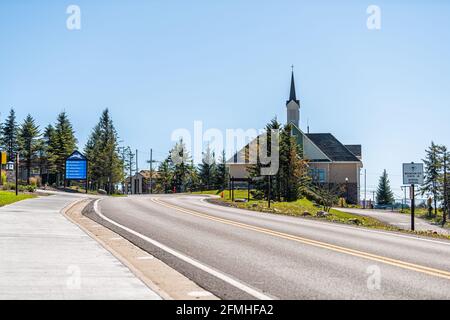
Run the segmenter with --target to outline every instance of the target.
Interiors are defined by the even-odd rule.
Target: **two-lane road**
[[[216,295],[223,298],[238,298],[327,299],[450,299],[450,242],[342,225],[285,216],[261,213],[213,205],[204,201],[205,197],[182,195],[178,196],[136,196],[104,199],[95,205],[97,212],[96,217],[102,219],[105,224],[170,265]]]

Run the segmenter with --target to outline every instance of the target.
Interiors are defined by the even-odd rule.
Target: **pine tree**
[[[89,173],[92,181],[95,186],[103,188],[111,195],[114,191],[114,185],[122,180],[123,176],[123,162],[120,157],[117,150],[117,133],[107,108],[102,113],[99,122],[94,128],[89,138],[85,148],[85,153],[90,163]]]
[[[219,190],[223,190],[227,187],[228,179],[228,174],[226,164],[226,157],[225,150],[223,150],[222,153],[221,157],[217,166],[215,180],[214,184]]]
[[[282,127],[275,118],[266,127],[266,134],[260,135],[257,141],[258,150],[263,144],[267,144],[267,153],[269,157],[278,156],[278,170],[270,177],[271,181],[271,198],[280,201],[293,201],[298,199],[309,181],[308,171],[306,162],[302,157],[301,149],[297,142],[296,138],[291,133],[291,126],[289,125]],[[261,179],[254,179],[254,186],[258,193],[264,195],[267,199],[268,193],[269,176],[265,176]],[[268,166],[260,164],[259,151],[258,156],[257,163],[249,167],[249,173],[252,178],[256,178],[261,176],[261,169]],[[278,145],[272,146],[271,139],[271,129],[277,132]]]
[[[426,152],[426,157],[423,161],[425,165],[425,176],[424,183],[420,189],[422,195],[429,193],[433,195],[434,207],[435,211],[435,215],[437,215],[437,203],[440,197],[439,179],[442,166],[441,160],[439,155],[440,151],[440,146],[431,141],[431,145]]]
[[[192,172],[194,169],[192,165],[192,161],[188,151],[185,144],[181,138],[170,152],[170,162],[172,167],[173,173],[173,186],[176,192],[183,192],[186,188]]]
[[[160,165],[158,169],[158,175],[156,180],[157,190],[160,192],[167,193],[171,190],[172,186],[172,183],[173,173],[170,167],[170,158],[166,158]]]
[[[55,130],[52,124],[48,124],[44,129],[42,136],[40,140],[40,153],[41,175],[44,167],[47,175],[44,180],[46,184],[50,182],[50,173],[56,173],[56,166],[55,161],[56,157],[53,154],[51,148],[52,148],[53,140],[55,136]]]
[[[383,205],[389,205],[394,203],[394,196],[392,191],[391,190],[387,172],[385,169],[379,180],[379,186],[378,184],[376,199],[377,197],[377,203]]]
[[[257,192],[254,196],[257,198],[261,197],[268,198],[269,181],[270,178],[270,189],[271,199],[276,199],[281,200],[281,189],[280,170],[279,170],[269,177],[268,175],[262,176],[262,169],[270,167],[270,164],[262,164],[260,157],[260,150],[265,150],[268,158],[272,157],[272,153],[279,153],[280,148],[278,145],[276,150],[272,150],[272,144],[271,137],[272,129],[275,132],[279,139],[279,133],[281,125],[275,117],[271,122],[266,125],[266,132],[260,135],[256,139],[256,150],[257,154],[256,159],[256,163],[250,165],[247,170],[251,179],[253,180],[253,186]],[[250,152],[250,147],[248,144],[245,151],[247,156]]]
[[[16,117],[14,109],[11,108],[8,116],[1,128],[2,144],[3,148],[6,150],[8,157],[8,161],[14,161],[14,157],[18,150],[18,127],[16,121]]]
[[[216,166],[215,155],[213,151],[212,152],[208,143],[206,150],[203,154],[202,161],[199,165],[199,172],[198,174],[200,179],[200,183],[202,188],[206,188],[206,190],[210,190],[211,188],[215,188],[214,183],[216,179],[217,170]]]
[[[441,145],[439,148],[439,158],[442,165],[441,172],[439,180],[440,188],[440,193],[442,194],[443,204],[442,202],[443,214],[442,225],[444,226],[446,224],[449,213],[450,183],[450,152],[445,145]]]
[[[21,156],[24,158],[26,164],[27,172],[27,184],[30,184],[32,161],[37,157],[37,153],[39,145],[39,127],[35,123],[35,121],[32,116],[28,114],[18,131],[18,139],[20,151]]]
[[[50,156],[50,162],[53,163],[55,172],[57,175],[57,184],[60,185],[63,180],[65,167],[65,161],[68,156],[76,149],[77,141],[72,125],[65,111],[63,111],[58,115],[54,130],[53,136],[50,142],[50,145],[48,149],[48,152]]]
[[[200,178],[196,167],[192,159],[189,165],[188,164],[188,169],[185,186],[185,190],[191,192],[198,189],[200,186]]]
[[[292,131],[290,123],[282,129],[280,134],[279,173],[278,178],[280,182],[280,196],[286,201],[293,201],[297,200],[308,183],[309,179],[308,170],[306,161],[302,157],[302,152],[300,147],[297,143],[296,138],[291,133]]]

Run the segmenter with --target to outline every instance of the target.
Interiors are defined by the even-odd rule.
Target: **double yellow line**
[[[445,279],[450,280],[450,272],[443,270],[436,269],[399,260],[377,255],[362,251],[352,249],[327,243],[306,238],[292,235],[272,230],[234,221],[205,214],[194,210],[188,209],[164,202],[156,198],[152,198],[152,201],[162,206],[169,208],[188,214],[198,217],[245,229],[301,243],[341,253],[387,264],[405,269],[410,270]]]

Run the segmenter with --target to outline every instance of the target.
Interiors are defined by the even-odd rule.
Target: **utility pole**
[[[367,194],[366,192],[367,192],[366,186],[367,188],[366,181],[366,168],[364,171],[364,209],[366,209],[366,200],[367,202],[366,198]]]
[[[401,190],[404,191],[404,199],[402,199],[402,210],[404,210],[406,205],[406,189],[409,187],[407,186],[401,186]]]
[[[136,149],[136,173],[140,172],[139,171],[139,170],[138,167],[139,169],[138,158],[138,149]]]
[[[152,153],[152,147],[150,150],[150,194],[154,193],[153,192],[153,188],[152,190],[153,184],[153,169],[152,162],[153,164]]]
[[[411,204],[411,230],[414,231],[415,229],[414,223],[415,207],[415,185],[413,184],[411,184]]]
[[[444,227],[446,223],[446,221],[448,210],[448,199],[447,180],[447,164],[448,160],[447,157],[448,155],[447,150],[444,146],[443,151],[443,156],[444,176],[444,196],[443,215],[442,226]]]
[[[131,150],[129,147],[129,167],[130,165],[129,170],[129,181],[130,185],[129,183],[130,194],[132,194],[132,169],[133,161],[132,163],[133,159],[132,160],[133,156],[133,155]]]
[[[375,200],[375,191],[372,191],[372,201],[374,206],[375,204],[376,201]]]

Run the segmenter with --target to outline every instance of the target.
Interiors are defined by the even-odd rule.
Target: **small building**
[[[135,174],[131,178],[131,184],[129,176],[125,181],[125,187],[124,194],[149,194],[151,189],[154,190],[158,173],[154,171],[152,173],[152,179],[150,179],[151,175],[150,170],[142,170]],[[152,189],[151,187],[152,184]]]
[[[299,126],[300,112],[300,102],[296,96],[294,74],[292,71],[290,93],[289,100],[286,101],[287,117],[287,123],[292,124],[292,135],[296,137],[297,142],[301,147],[304,159],[308,160],[308,164],[312,178],[315,182],[332,187],[338,187],[340,196],[345,197],[349,203],[359,203],[360,197],[360,170],[363,166],[362,159],[362,147],[358,144],[343,144],[330,133],[306,133],[301,130]],[[248,156],[249,145],[247,145],[226,162],[231,177],[242,179],[248,177],[248,170],[249,165]]]

